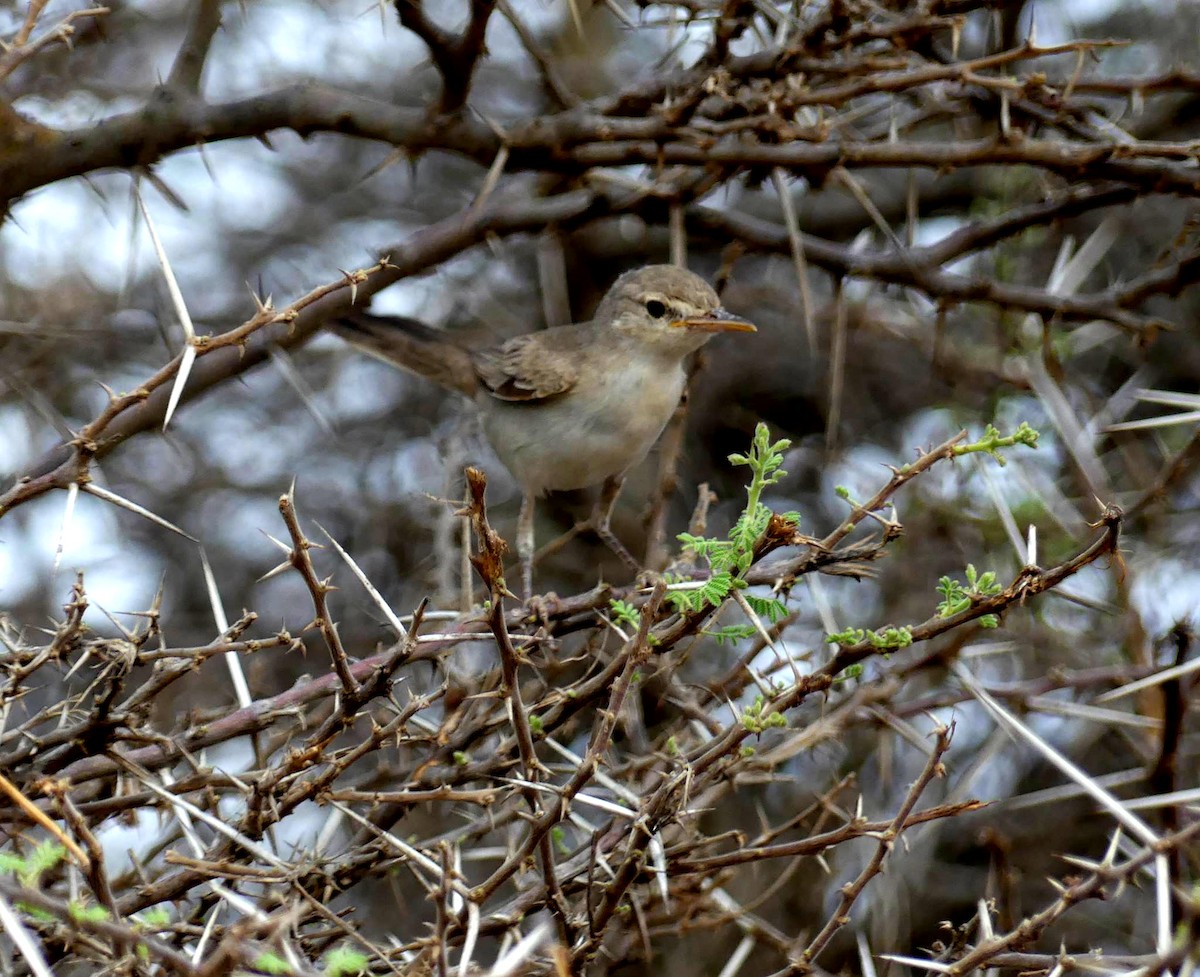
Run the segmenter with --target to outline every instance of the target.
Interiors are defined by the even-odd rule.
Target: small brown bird
[[[686,357],[720,331],[754,332],[756,327],[724,310],[714,290],[699,276],[671,265],[651,265],[621,275],[603,298],[590,322],[550,328],[483,349],[468,349],[418,321],[361,314],[332,323],[337,333],[359,348],[464,394],[476,402],[488,440],[524,491],[516,538],[525,598],[532,593],[533,500],[548,491],[576,489],[605,483],[592,528],[635,572],[639,565],[612,533],[608,522],[625,472],[646,457],[669,420],[684,390]]]

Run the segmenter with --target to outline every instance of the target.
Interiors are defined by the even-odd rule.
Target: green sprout
[[[1039,433],[1026,422],[1022,422],[1013,434],[1005,436],[993,425],[988,424],[982,438],[974,442],[953,447],[952,452],[955,457],[973,453],[985,453],[994,458],[999,465],[1004,466],[1007,462],[999,450],[1022,445],[1036,449]]]
[[[723,645],[727,642],[735,643],[753,636],[758,632],[752,625],[728,625],[716,631],[704,631],[703,633],[715,639],[719,645]]]
[[[683,532],[677,537],[697,558],[707,559],[711,569],[711,576],[699,588],[668,590],[667,598],[678,612],[698,612],[709,606],[718,606],[733,589],[743,589],[748,585],[743,577],[753,561],[756,547],[770,523],[772,512],[760,499],[766,488],[779,482],[787,474],[782,468],[784,454],[791,442],[785,438],[772,443],[767,425],[759,423],[748,455],[736,453],[729,456],[730,463],[751,468],[751,481],[747,487],[747,502],[727,539],[707,538]],[[771,603],[769,615],[773,622],[786,613],[786,608],[778,601]],[[798,515],[790,513],[785,518],[798,525]]]
[[[840,686],[846,682],[861,677],[864,671],[862,663],[857,663],[848,666],[834,679],[833,684],[836,687]]]
[[[758,695],[753,704],[745,709],[740,718],[743,728],[752,733],[759,734],[770,728],[786,728],[788,724],[786,717],[780,712],[774,712],[764,715],[764,710],[767,704],[763,695]]]
[[[23,885],[28,888],[35,888],[42,875],[58,866],[66,858],[66,848],[55,842],[46,841],[38,845],[28,856],[22,857],[9,852],[0,852],[0,874],[15,874]]]
[[[291,974],[293,969],[290,963],[282,957],[272,952],[264,952],[255,959],[253,964],[256,969],[268,974],[276,975]]]
[[[745,594],[745,599],[747,603],[756,614],[767,619],[772,624],[778,623],[781,619],[787,615],[787,608],[784,602],[776,598],[766,598]]]
[[[71,902],[68,907],[72,920],[83,923],[101,923],[109,920],[112,916],[105,907],[96,905],[86,905],[76,902]]]
[[[849,628],[841,632],[826,635],[825,642],[841,646],[855,646],[867,641],[874,650],[885,652],[900,649],[911,645],[913,640],[911,629],[905,625],[901,627],[888,627],[872,631],[858,628]]]
[[[1003,589],[1002,585],[998,582],[994,571],[986,571],[979,575],[972,563],[966,566],[966,585],[948,576],[940,577],[937,589],[943,598],[937,607],[937,615],[942,618],[951,617],[969,609],[980,600],[1001,593]],[[999,617],[994,614],[986,614],[979,619],[980,625],[985,628],[995,628],[999,626]]]
[[[639,629],[641,624],[640,611],[630,603],[619,599],[612,599],[609,604],[613,614],[614,625],[623,625],[634,630]]]
[[[331,950],[325,957],[324,970],[325,977],[352,977],[367,972],[369,958],[359,951],[346,947],[338,947]]]
[[[171,921],[171,915],[169,909],[160,906],[148,909],[135,918],[136,924],[150,930],[161,930],[167,927]]]

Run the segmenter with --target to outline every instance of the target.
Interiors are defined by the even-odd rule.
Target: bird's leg
[[[591,519],[593,531],[635,574],[641,571],[641,566],[629,551],[616,537],[610,527],[611,517],[619,494],[623,484],[623,476],[609,476],[604,482],[600,497]]]
[[[520,565],[522,592],[523,599],[527,601],[533,596],[532,579],[534,548],[534,521],[535,497],[529,493],[524,493],[522,498],[517,527],[517,549]]]

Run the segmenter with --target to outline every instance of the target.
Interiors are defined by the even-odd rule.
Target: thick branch
[[[495,5],[495,0],[471,0],[468,23],[460,36],[441,29],[428,18],[421,0],[393,0],[401,23],[424,41],[436,66],[442,77],[443,89],[438,108],[439,115],[454,113],[465,105],[474,71],[479,59],[485,52],[484,42],[487,24]]]

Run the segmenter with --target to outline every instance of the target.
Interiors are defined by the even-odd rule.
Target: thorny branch
[[[332,667],[283,689],[272,678],[279,658],[305,650],[304,634],[257,632],[253,613],[198,648],[172,645],[155,606],[119,639],[100,638],[83,622],[89,599],[80,578],[47,637],[0,618],[4,861],[0,892],[51,959],[113,969],[155,966],[190,977],[287,964],[296,973],[314,971],[338,940],[367,951],[369,972],[473,971],[514,943],[529,973],[585,973],[654,953],[660,935],[726,929],[787,973],[820,972],[891,862],[901,869],[910,852],[894,843],[989,816],[994,809],[960,795],[916,806],[938,778],[959,786],[946,720],[929,749],[921,716],[965,703],[972,694],[930,678],[965,653],[986,618],[1017,631],[1085,567],[1122,572],[1120,507],[1106,504],[1090,539],[969,598],[968,607],[908,626],[912,648],[881,648],[877,636],[824,649],[798,603],[712,671],[707,633],[751,605],[732,596],[696,612],[673,609],[670,589],[705,583],[707,570],[690,566],[676,578],[506,604],[501,538],[488,521],[482,472],[469,471],[467,508],[489,604],[431,631],[423,603],[397,643],[360,656],[342,642],[331,578],[300,526],[291,492],[279,504],[291,542],[285,567],[305,588]],[[198,2],[167,79],[139,105],[80,128],[44,126],[0,101],[0,195],[6,205],[51,183],[115,167],[137,173],[196,145],[261,138],[278,129],[379,143],[397,155],[450,154],[479,167],[476,202],[395,242],[372,242],[385,256],[276,308],[263,301],[240,322],[190,341],[196,360],[183,401],[229,382],[383,289],[506,236],[593,228],[631,216],[721,245],[729,255],[786,254],[799,271],[911,288],[944,311],[968,302],[1078,328],[1098,319],[1147,344],[1173,325],[1159,300],[1191,287],[1200,258],[1183,237],[1132,277],[1090,289],[996,274],[985,258],[1034,231],[1167,197],[1189,202],[1200,192],[1195,142],[1126,125],[1118,101],[1197,97],[1200,81],[1188,70],[1159,71],[1140,79],[1082,72],[1114,43],[1099,39],[958,55],[965,18],[996,6],[983,0],[789,5],[697,0],[669,5],[709,34],[700,60],[587,99],[575,97],[516,5],[475,0],[455,31],[439,26],[418,0],[395,0],[395,17],[424,42],[442,83],[435,103],[414,108],[311,82],[214,102],[200,84],[221,24],[220,3]],[[893,551],[905,527],[888,505],[955,455],[965,432],[917,456],[818,538],[773,514],[744,577],[749,593],[783,600],[819,574],[839,582]],[[1122,896],[1156,855],[1170,852],[1181,893],[1198,825],[1186,824],[1147,846],[1061,880],[1057,897],[996,933],[989,921],[940,955],[952,975],[984,968],[1069,971],[1081,967],[1088,947],[1038,953],[1039,937],[1083,900]],[[1097,697],[1161,678],[1158,665],[1118,661],[1016,681],[982,677],[979,686],[1025,715],[1051,706],[1161,734],[1156,784],[1175,788],[1188,746],[1184,679],[1162,678],[1167,721],[1122,711]],[[99,459],[162,422],[182,353],[106,405],[0,496],[0,517],[55,490],[89,486]],[[1020,186],[928,244],[901,237],[875,202],[881,173],[1018,173]],[[493,7],[512,25],[556,105],[551,112],[499,123],[472,110]],[[824,857],[874,843],[802,939],[757,912]],[[820,767],[818,747],[894,738],[888,757],[908,762],[909,784],[864,784],[888,809],[873,822],[845,809],[855,784]],[[814,194],[840,179],[864,213],[837,235],[802,222],[799,210],[742,209],[730,188],[751,196],[766,179],[781,193]],[[44,3],[36,0],[0,59],[0,81],[69,36],[73,21],[107,12],[90,7],[37,34]],[[395,886],[403,916],[386,947],[367,941],[353,902],[379,880]],[[1195,906],[1181,895],[1169,910],[1192,927],[1177,947],[1107,963],[1163,974],[1194,954]],[[726,800],[770,782],[790,790],[786,814],[764,804],[757,829],[723,821]],[[232,709],[215,677],[226,654],[260,665],[251,704]],[[1195,438],[1167,460],[1134,511],[1165,497],[1195,463]],[[128,865],[111,854],[118,819],[134,819],[143,838]],[[200,686],[206,707],[173,714],[174,695]],[[450,669],[478,657],[466,696]],[[939,192],[910,196],[911,223]],[[72,856],[67,862],[39,842],[56,841]],[[46,964],[22,956],[14,973]],[[667,491],[651,520],[657,538]],[[770,887],[756,872],[780,867]]]
[[[495,5],[495,0],[471,0],[469,12],[469,19],[461,35],[455,35],[437,26],[427,16],[422,0],[395,0],[395,7],[401,23],[420,37],[426,44],[442,78],[443,91],[437,107],[437,112],[449,114],[458,111],[466,102],[473,73],[479,59],[485,52],[484,41],[487,24]]]
[[[196,756],[196,750],[270,730],[279,744],[299,740],[253,777],[225,778],[192,763],[192,774],[166,786],[176,796],[241,793],[245,810],[199,859],[169,857],[176,870],[116,902],[98,877],[89,876],[95,897],[124,917],[165,900],[185,900],[209,879],[225,877],[230,884],[245,873],[318,899],[331,887],[344,888],[383,870],[397,858],[394,844],[369,833],[335,859],[307,865],[289,878],[272,865],[234,864],[235,855],[259,850],[257,839],[305,800],[324,798],[373,807],[379,830],[414,805],[483,805],[489,816],[442,832],[436,846],[444,853],[508,827],[521,835],[499,866],[464,891],[473,909],[441,914],[436,940],[410,944],[423,952],[498,933],[540,906],[554,912],[560,941],[581,961],[594,953],[635,890],[679,887],[683,899],[690,875],[732,871],[762,859],[797,859],[881,831],[881,848],[805,957],[810,960],[841,925],[900,831],[979,809],[973,801],[913,810],[950,743],[945,729],[922,774],[891,821],[877,826],[858,820],[806,840],[779,842],[725,856],[711,856],[687,798],[703,796],[709,804],[754,766],[741,746],[756,727],[719,723],[711,739],[684,748],[677,758],[657,751],[641,757],[614,750],[613,740],[638,674],[652,655],[664,659],[699,626],[699,619],[666,611],[661,580],[640,603],[639,628],[605,666],[567,689],[548,686],[534,660],[516,649],[508,628],[541,642],[563,640],[589,621],[600,628],[612,589],[546,604],[532,620],[526,608],[503,614],[502,541],[487,523],[481,474],[469,472],[470,501],[466,510],[481,546],[475,563],[493,595],[486,617],[499,655],[502,695],[478,699],[470,721],[441,729],[428,721],[440,690],[393,707],[394,718],[357,734],[348,720],[385,694],[397,669],[444,657],[457,647],[450,634],[422,644],[416,619],[401,645],[358,663],[346,659],[329,674],[166,738],[144,725],[148,714],[118,706],[105,733],[108,755],[59,763],[60,795],[67,827],[96,851],[93,835],[104,819],[132,806],[163,804],[158,792],[132,794],[121,804],[106,800],[106,785],[128,768],[150,773]],[[1113,550],[1117,517],[1113,515],[1096,543],[1059,566],[1031,572],[981,606],[993,612],[1025,600]],[[762,714],[793,713],[815,691],[836,692],[838,673],[870,651],[843,647],[822,667],[779,690]],[[112,680],[119,688],[134,680],[140,662],[180,662],[187,669],[230,648],[257,655],[292,642],[287,634],[261,644],[224,642],[196,652],[141,648],[136,634],[133,658]],[[12,749],[19,739],[49,745],[55,737],[40,730],[61,712],[51,705],[0,737],[19,783],[37,789],[31,778],[51,752]],[[346,776],[393,739],[407,758],[400,793],[346,789]],[[930,466],[951,457],[957,437],[919,459],[851,518],[860,519]],[[566,824],[579,824],[595,803],[606,820],[581,847],[557,853],[553,833]],[[563,768],[560,749],[547,752],[548,743],[589,713],[593,716],[587,749]],[[330,586],[316,576],[290,504],[281,509],[294,539],[293,566],[322,599]],[[93,683],[69,711],[86,718],[64,731],[64,740],[96,740],[95,715],[85,697],[110,694]],[[13,663],[25,681],[52,660],[30,647]],[[427,842],[412,850],[444,874],[458,871]],[[542,864],[542,885],[514,884],[534,853]],[[964,614],[928,626],[922,640],[966,624],[974,615]],[[759,548],[758,560],[799,537],[783,530],[773,543],[770,530]],[[336,633],[327,603],[317,599],[317,617],[322,633]],[[835,554],[849,527],[843,526],[814,547]],[[145,687],[162,685],[153,674],[141,687],[125,691],[123,702],[145,701]],[[463,763],[453,759],[480,751],[489,742],[488,759]],[[306,734],[301,707],[322,720]],[[608,865],[604,884],[594,877],[596,864]],[[578,930],[582,899],[587,905],[585,930]],[[652,850],[660,851],[661,868],[646,861]],[[468,618],[458,625],[467,634],[479,627]],[[510,778],[514,750],[522,776]],[[521,663],[531,666],[531,677],[521,680]]]

